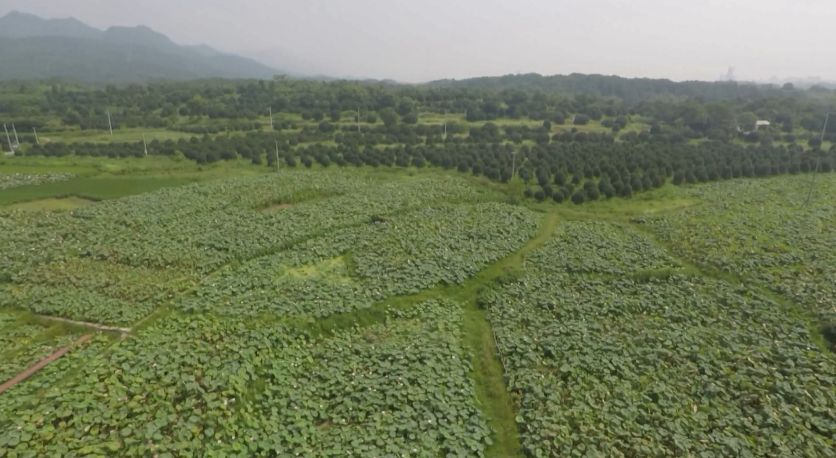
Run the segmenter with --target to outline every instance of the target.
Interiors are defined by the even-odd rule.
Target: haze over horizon
[[[836,81],[836,61],[825,58],[827,45],[836,35],[830,24],[836,15],[836,2],[821,0],[792,1],[788,0],[711,0],[673,5],[662,0],[569,0],[565,1],[525,0],[511,2],[466,0],[453,3],[441,1],[361,0],[346,2],[315,0],[302,2],[255,0],[232,3],[219,0],[189,0],[174,2],[147,0],[140,4],[122,0],[0,0],[0,17],[14,10],[49,18],[73,17],[97,28],[144,25],[168,36],[181,45],[206,44],[220,50],[252,57],[274,67],[302,73],[351,78],[392,79],[407,82],[533,72],[544,74],[593,73],[681,80],[718,80],[733,66],[737,80],[775,81],[812,77]]]

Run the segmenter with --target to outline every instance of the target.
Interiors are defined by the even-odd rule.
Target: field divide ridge
[[[515,402],[506,385],[503,363],[488,316],[488,312],[479,306],[477,300],[481,289],[490,285],[503,275],[521,270],[526,255],[539,247],[552,236],[558,223],[557,214],[549,213],[544,217],[537,234],[518,251],[487,268],[465,283],[445,292],[464,306],[464,319],[463,334],[464,344],[471,354],[472,360],[472,378],[481,409],[494,432],[493,443],[488,447],[486,455],[490,457],[524,457],[519,438],[519,433],[516,422],[516,411]]]

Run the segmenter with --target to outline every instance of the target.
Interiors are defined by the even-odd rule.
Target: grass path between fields
[[[552,236],[559,222],[556,214],[550,213],[545,216],[536,236],[524,245],[522,249],[486,269],[455,291],[458,300],[464,304],[465,310],[464,329],[465,343],[472,355],[472,376],[480,404],[495,434],[493,444],[487,449],[487,456],[500,457],[508,457],[523,456],[516,420],[516,404],[506,385],[504,373],[505,369],[501,357],[489,319],[487,311],[478,306],[477,301],[481,289],[489,285],[505,274],[521,270],[526,255],[538,248]]]
[[[524,456],[520,443],[516,420],[515,402],[505,383],[504,369],[487,311],[479,307],[477,301],[482,289],[491,286],[499,278],[522,270],[525,257],[551,238],[559,223],[557,212],[548,212],[544,216],[537,233],[517,251],[487,267],[460,285],[442,286],[426,290],[416,294],[387,299],[369,308],[330,316],[328,318],[295,323],[306,328],[316,335],[327,337],[341,330],[368,326],[386,321],[392,308],[407,308],[432,299],[447,299],[461,304],[464,313],[463,328],[463,346],[471,353],[472,372],[471,376],[480,407],[494,433],[491,444],[486,451],[486,456],[508,458]]]

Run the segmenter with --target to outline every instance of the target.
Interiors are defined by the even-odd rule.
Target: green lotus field
[[[836,174],[789,175],[661,186],[643,193],[582,204],[522,198],[516,178],[507,183],[436,168],[321,167],[272,170],[246,164],[138,166],[112,160],[126,168],[116,171],[82,160],[75,165],[44,160],[20,169],[0,165],[0,384],[56,351],[67,352],[0,393],[0,457],[51,456],[320,456],[324,457],[553,456],[836,456]],[[53,208],[43,200],[70,198],[80,203]],[[115,196],[105,189],[114,182],[121,183]]]

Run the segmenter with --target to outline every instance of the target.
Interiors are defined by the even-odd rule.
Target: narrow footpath
[[[81,337],[69,345],[56,351],[51,354],[17,375],[11,379],[0,385],[0,394],[1,394],[27,379],[42,369],[49,364],[60,358],[73,349],[86,343],[92,338],[93,334],[88,334]]]

